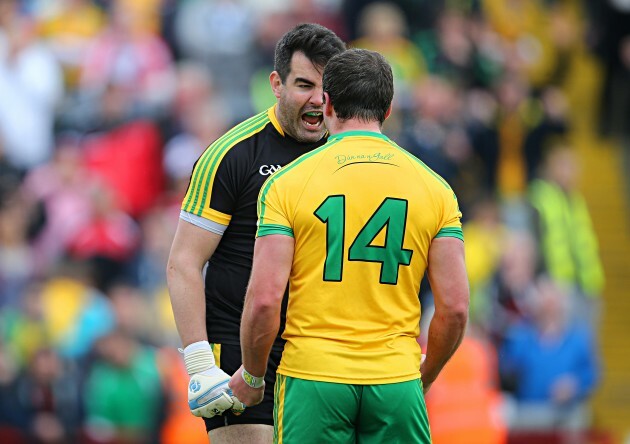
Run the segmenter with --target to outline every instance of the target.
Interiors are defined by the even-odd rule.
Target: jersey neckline
[[[362,130],[353,130],[351,131],[347,131],[335,134],[329,136],[329,141],[332,140],[355,136],[372,137],[379,138],[385,140],[389,140],[389,138],[383,134],[378,132]]]
[[[279,134],[284,137],[285,135],[284,131],[281,126],[278,120],[276,115],[276,111],[277,103],[271,107],[267,109],[267,114],[270,121]]]

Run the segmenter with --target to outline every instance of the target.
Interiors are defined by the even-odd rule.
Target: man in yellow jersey
[[[382,123],[391,111],[393,84],[391,67],[379,53],[354,48],[332,58],[324,70],[323,84],[325,96],[324,119],[331,136],[326,144],[292,162],[266,181],[259,196],[257,238],[254,253],[254,261],[241,324],[241,345],[244,363],[229,382],[234,395],[249,406],[262,400],[264,391],[256,387],[266,372],[267,359],[280,322],[281,301],[288,281],[289,294],[283,338],[287,340],[277,375],[274,412],[276,443],[429,443],[431,439],[423,392],[427,391],[462,340],[468,315],[469,296],[458,202],[452,190],[446,182],[416,158],[381,133]],[[426,269],[435,296],[435,313],[430,326],[425,361],[421,364],[421,351],[417,341],[421,309],[418,297],[420,282]]]
[[[189,406],[194,415],[203,417],[212,444],[256,444],[271,442],[273,434],[273,391],[275,380],[275,369],[280,360],[284,341],[279,337],[274,341],[267,371],[267,401],[238,415],[229,410],[235,401],[228,395],[229,376],[241,366],[239,328],[245,292],[251,269],[257,217],[256,204],[260,188],[269,175],[303,154],[326,143],[326,133],[322,115],[323,107],[322,74],[324,66],[333,55],[345,50],[345,45],[330,29],[314,24],[301,24],[287,32],[276,45],[274,69],[270,76],[271,87],[278,101],[275,106],[239,124],[209,146],[196,163],[183,204],[167,267],[168,283],[174,315],[184,349],[184,358],[190,378],[188,389]]]

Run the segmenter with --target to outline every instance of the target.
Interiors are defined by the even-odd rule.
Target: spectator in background
[[[543,163],[540,178],[533,181],[529,190],[529,200],[532,206],[533,222],[540,250],[540,257],[543,269],[556,281],[568,286],[579,295],[578,302],[582,307],[578,307],[578,314],[592,319],[597,316],[592,310],[604,287],[603,267],[599,256],[598,245],[588,209],[584,199],[577,189],[577,178],[580,171],[575,151],[563,140],[553,140]]]
[[[17,365],[22,368],[32,361],[36,352],[50,345],[49,332],[48,327],[45,322],[45,313],[43,313],[42,294],[42,282],[31,282],[23,292],[18,307],[6,307],[0,313],[0,337],[4,343],[4,347],[11,355]]]
[[[57,444],[76,441],[80,424],[81,400],[79,390],[77,369],[61,359],[57,352],[51,348],[42,348],[35,353],[17,382],[19,408],[28,413],[29,421],[25,432],[32,442],[39,444]]]
[[[189,61],[183,61],[176,66],[177,80],[172,109],[171,127],[164,147],[163,160],[163,168],[167,176],[170,196],[179,205],[181,196],[185,194],[193,165],[202,153],[204,149],[221,136],[227,129],[232,120],[229,108],[217,95],[212,75],[210,69],[201,62]],[[268,78],[266,87],[268,91]]]
[[[567,133],[569,125],[568,118],[569,101],[560,88],[549,86],[541,90],[534,99],[530,101],[528,105],[529,111],[529,128],[524,143],[524,154],[526,162],[526,171],[528,183],[538,176],[543,160],[546,141],[553,137],[563,137]]]
[[[29,281],[36,276],[35,255],[29,243],[28,233],[30,222],[33,215],[32,208],[24,203],[24,194],[20,188],[15,188],[5,194],[0,202],[0,308],[11,307],[18,307],[22,292],[26,289]]]
[[[466,240],[464,244],[468,278],[471,292],[471,302],[470,313],[472,321],[485,322],[492,316],[491,311],[492,304],[490,299],[488,290],[491,286],[505,248],[505,239],[508,233],[507,229],[500,219],[500,210],[495,198],[491,197],[483,197],[472,203],[469,218],[463,225],[462,229]]]
[[[240,121],[250,114],[252,109],[249,94],[250,76],[253,70],[255,58],[251,51],[256,28],[252,11],[240,1],[228,0],[191,0],[181,4],[175,20],[175,36],[179,52],[187,58],[207,64],[212,73],[218,94],[225,103],[229,103],[232,110],[234,121]]]
[[[83,167],[80,139],[78,135],[72,134],[66,134],[58,136],[56,150],[51,160],[45,164],[30,170],[24,181],[23,187],[26,200],[43,205],[46,222],[33,241],[32,245],[35,253],[36,265],[39,272],[44,273],[52,268],[67,251],[72,238],[88,223],[91,210],[91,204],[88,190],[90,182],[90,177]]]
[[[23,171],[12,164],[6,157],[4,149],[4,140],[0,134],[0,203],[4,202],[15,189],[19,188],[24,176]]]
[[[415,40],[423,53],[429,70],[432,74],[440,77],[460,87],[490,87],[502,70],[501,49],[497,38],[479,16],[472,16],[467,12],[453,8],[444,10],[438,19],[435,27],[419,34]]]
[[[350,47],[361,48],[376,51],[384,55],[393,68],[395,87],[395,94],[394,103],[405,108],[410,105],[407,101],[408,94],[412,89],[413,85],[425,75],[427,71],[423,55],[408,36],[408,25],[405,17],[399,7],[392,3],[382,2],[375,2],[365,7],[360,13],[359,24],[360,33],[358,39],[350,43]]]
[[[482,9],[489,26],[501,37],[503,57],[507,71],[512,75],[516,73],[522,74],[528,83],[537,87],[543,85],[551,79],[555,73],[557,53],[554,46],[547,19],[544,0],[481,0]]]
[[[0,441],[15,444],[27,444],[26,435],[24,431],[27,427],[29,419],[28,413],[23,409],[19,407],[16,383],[19,368],[12,355],[3,343],[2,336],[0,336]]]
[[[144,346],[127,334],[118,330],[114,331],[100,339],[96,346],[97,355],[88,372],[84,394],[85,406],[85,442],[91,444],[144,444],[156,442],[158,427],[164,403],[162,385],[158,369],[156,352],[151,348]]]
[[[500,195],[506,199],[520,198],[525,192],[527,184],[527,172],[525,150],[525,140],[528,129],[527,105],[530,93],[530,85],[524,77],[517,75],[505,75],[497,85],[496,92],[499,106],[497,118],[498,151],[496,161],[496,184]]]
[[[0,0],[0,143],[3,147],[4,154],[11,165],[23,170],[27,170],[48,160],[53,149],[53,128],[54,114],[63,94],[63,81],[61,68],[53,55],[37,37],[34,22],[19,11],[20,6],[18,0]]]
[[[410,97],[408,117],[404,122],[402,133],[395,140],[419,158],[449,183],[458,196],[463,195],[460,204],[463,210],[473,194],[477,193],[479,180],[474,175],[478,168],[474,165],[473,152],[469,136],[465,130],[462,110],[461,89],[437,76],[428,76],[414,84]],[[393,132],[386,122],[385,126],[389,135]]]
[[[164,112],[170,102],[174,85],[174,73],[172,59],[169,48],[154,28],[154,24],[145,15],[141,2],[133,2],[126,0],[114,0],[111,4],[108,24],[96,37],[89,46],[81,66],[79,86],[81,95],[96,108],[107,88],[114,86],[129,98],[129,104],[139,115],[154,117]]]
[[[607,137],[613,137],[622,144],[623,151],[624,171],[630,170],[630,125],[627,120],[630,113],[630,5],[627,1],[615,0],[586,0],[590,8],[588,16],[590,28],[591,45],[603,64],[604,75],[599,104],[601,109],[598,118],[600,134]],[[630,195],[630,177],[625,174],[625,182],[626,196]]]
[[[567,287],[543,277],[536,281],[534,291],[530,292],[527,304],[528,318],[510,328],[505,341],[500,350],[500,368],[503,380],[512,384],[516,411],[510,423],[511,430],[585,430],[590,426],[586,402],[596,386],[598,378],[598,353],[591,330],[570,316],[570,299]]]
[[[163,340],[162,336],[164,332],[160,329],[156,328],[156,313],[154,307],[150,304],[151,300],[141,289],[134,285],[125,281],[121,281],[113,284],[109,289],[107,296],[111,302],[112,309],[117,323],[117,330],[145,345],[155,346]]]
[[[502,242],[502,251],[499,264],[491,282],[485,290],[487,307],[480,312],[480,317],[485,317],[484,324],[496,345],[500,345],[503,341],[507,330],[520,321],[526,316],[525,302],[536,278],[538,271],[537,267],[538,251],[535,238],[526,230],[508,230]]]
[[[445,0],[424,1],[410,0],[389,0],[388,3],[392,4],[401,10],[404,16],[409,22],[409,30],[410,37],[416,36],[415,34],[433,26],[440,14],[444,9]],[[382,1],[376,0],[341,0],[341,7],[349,39],[354,40],[361,36],[361,14],[365,8],[374,3],[382,3]]]
[[[160,444],[208,444],[208,437],[204,430],[198,427],[198,419],[191,414],[188,406],[187,393],[180,389],[189,382],[189,377],[184,364],[174,345],[173,347],[165,347],[159,350],[157,362],[163,384],[166,399],[165,416],[160,432]],[[170,312],[170,302],[167,304]]]
[[[63,68],[65,83],[68,92],[75,92],[78,85],[81,64],[92,41],[98,34],[106,22],[104,12],[91,0],[61,0],[54,2],[46,2],[46,6],[41,6],[42,11],[37,16],[39,34],[49,46]]]
[[[596,53],[602,61],[604,72],[603,86],[601,99],[600,130],[603,135],[624,138],[626,143],[630,147],[630,127],[628,123],[628,116],[630,110],[630,5],[626,1],[616,0],[586,0],[591,9],[587,15],[589,19],[591,43]]]
[[[76,261],[66,260],[59,262],[42,288],[41,301],[42,306],[41,311],[44,315],[44,321],[49,340],[53,347],[65,358],[80,361],[87,357],[97,339],[111,331],[114,326],[114,315],[109,300],[93,286],[92,271],[87,263]]]
[[[96,287],[105,292],[113,282],[125,276],[126,265],[131,262],[134,253],[138,247],[140,240],[140,232],[136,222],[127,214],[120,209],[116,203],[113,190],[102,184],[94,183],[90,189],[91,207],[90,217],[86,224],[75,233],[69,246],[69,253],[75,259],[92,263]]]
[[[470,90],[467,94],[466,108],[467,129],[474,149],[482,165],[481,181],[488,192],[498,192],[500,197],[516,212],[507,219],[508,223],[516,228],[525,228],[527,224],[520,204],[525,195],[529,183],[536,175],[542,161],[544,141],[550,137],[564,134],[568,127],[568,101],[560,89],[551,87],[546,88],[534,94],[525,77],[518,75],[506,74],[498,80],[494,87],[494,96],[484,90],[478,89]]]
[[[410,108],[413,112],[412,124],[408,126],[401,138],[401,143],[413,154],[419,158],[450,183],[457,175],[458,171],[457,156],[452,155],[445,149],[449,139],[454,131],[458,129],[460,121],[461,102],[454,86],[439,77],[430,76],[415,84],[413,93],[411,97],[413,101]]]

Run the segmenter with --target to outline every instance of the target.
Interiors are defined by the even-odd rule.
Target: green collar
[[[355,131],[348,131],[331,135],[328,140],[332,140],[339,139],[346,137],[358,136],[379,138],[385,140],[389,140],[389,138],[381,133],[370,131],[353,130]]]

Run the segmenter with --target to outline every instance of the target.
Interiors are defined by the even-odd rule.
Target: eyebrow
[[[299,77],[297,77],[294,81],[294,83],[305,83],[311,85],[315,85],[315,83],[307,79]]]

